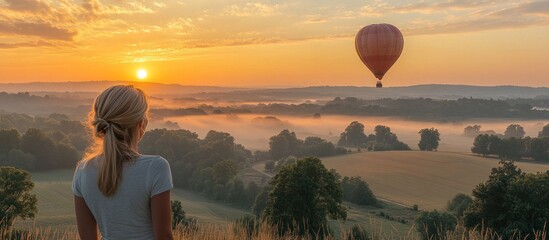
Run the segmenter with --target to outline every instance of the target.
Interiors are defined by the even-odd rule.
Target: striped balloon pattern
[[[388,70],[390,69],[400,56],[402,52],[404,44],[404,40],[401,32],[395,26],[388,24],[372,24],[361,29],[357,34],[355,40],[355,44],[356,50],[361,60],[379,81],[377,86],[381,87],[381,81]]]

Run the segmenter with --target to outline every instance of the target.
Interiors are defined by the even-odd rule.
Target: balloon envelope
[[[385,74],[398,59],[403,49],[404,40],[402,34],[395,26],[388,24],[372,24],[361,29],[357,34],[355,40],[355,44],[356,50],[361,60],[374,75],[380,80],[382,79]]]

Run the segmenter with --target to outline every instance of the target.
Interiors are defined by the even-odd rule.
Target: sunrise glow
[[[290,1],[221,1],[215,0],[193,1],[167,0],[145,1],[120,1],[116,0],[82,1],[73,0],[63,1],[46,0],[0,1],[0,47],[0,82],[127,80],[135,79],[135,70],[145,63],[156,73],[146,79],[153,82],[229,86],[282,86],[347,85],[370,86],[375,83],[375,79],[362,63],[355,52],[354,37],[363,26],[374,23],[389,23],[399,28],[404,36],[404,49],[399,59],[384,77],[384,85],[388,87],[422,84],[456,84],[549,86],[549,68],[545,67],[549,59],[549,18],[547,1],[503,1],[495,5],[490,1],[413,1],[403,0],[381,1],[320,1],[312,0]]]
[[[148,74],[148,72],[144,69],[139,69],[136,73],[137,77],[139,80],[143,80],[147,78]]]

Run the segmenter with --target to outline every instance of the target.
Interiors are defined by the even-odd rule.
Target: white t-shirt
[[[154,239],[150,203],[150,198],[173,188],[172,177],[169,164],[164,158],[157,156],[144,155],[131,162],[124,163],[122,174],[122,178],[115,194],[109,197],[104,196],[98,188],[97,181],[100,165],[101,158],[97,158],[90,160],[86,163],[79,163],[75,170],[72,187],[73,194],[83,198],[94,216],[97,223],[103,239],[107,240],[130,239],[140,240],[141,239]]]

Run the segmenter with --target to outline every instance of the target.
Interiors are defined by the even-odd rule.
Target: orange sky
[[[354,0],[250,1],[231,0],[225,1],[202,0],[198,1],[172,0],[0,0],[0,82],[119,80],[136,80],[135,73],[141,67],[149,72],[147,81],[196,85],[247,86],[361,85],[372,86],[376,83],[373,75],[365,68],[355,53],[354,36],[361,27],[373,23],[387,22],[399,27],[403,32],[405,44],[401,57],[384,78],[384,86],[395,86],[438,83],[456,84],[549,86],[549,1],[484,1],[480,0],[422,1],[358,1]]]

